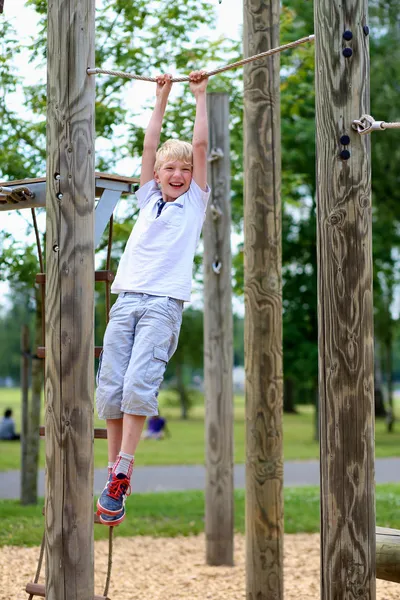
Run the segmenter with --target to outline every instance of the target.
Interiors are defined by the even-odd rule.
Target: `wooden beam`
[[[114,275],[112,271],[106,270],[102,270],[100,271],[96,271],[94,275],[95,277],[95,282],[113,282],[114,280]],[[46,281],[46,274],[44,273],[38,273],[36,276],[36,283],[43,285],[45,285]]]
[[[107,429],[103,428],[94,428],[94,439],[107,439]],[[45,427],[40,425],[39,429],[39,433],[40,437],[44,437],[45,435]]]
[[[231,225],[230,190],[229,98],[227,94],[212,93],[207,96],[209,127],[209,145],[210,157],[208,177],[212,193],[203,230],[204,250],[204,372],[206,416],[205,417],[206,469],[205,504],[206,558],[208,565],[233,565],[234,492],[233,477],[233,330],[230,231]]]
[[[42,597],[46,597],[45,586],[41,584],[29,583],[26,586],[26,592],[34,596]],[[109,598],[105,596],[103,596],[95,595],[94,597],[93,595],[93,600],[109,600]]]
[[[39,346],[38,348],[37,346],[37,357],[41,359],[47,358],[46,357],[46,348],[44,347]],[[103,348],[102,346],[95,346],[94,349],[94,354],[95,358],[99,358]]]
[[[317,185],[319,352],[320,435],[321,454],[321,598],[325,600],[337,598],[361,598],[372,600],[376,597],[375,546],[373,325],[372,284],[372,231],[370,141],[368,136],[361,136],[352,130],[352,121],[362,114],[369,113],[369,45],[366,27],[368,23],[368,0],[315,0]]]
[[[376,527],[376,564],[377,578],[389,581],[400,583],[400,531],[389,528]]]
[[[283,599],[283,465],[282,422],[283,400],[282,316],[281,231],[281,207],[280,190],[281,168],[280,133],[280,59],[277,53],[264,61],[253,62],[244,67],[244,153],[245,193],[244,220],[245,242],[245,357],[246,379],[246,436],[247,440],[246,477],[246,591],[248,600],[271,598]],[[280,0],[245,0],[244,5],[244,53],[246,57],[262,52],[279,45]]]
[[[46,426],[46,597],[50,600],[94,600],[93,504],[93,485],[94,303],[93,278],[94,268],[94,210],[95,188],[94,161],[94,125],[95,81],[87,76],[86,69],[94,60],[95,0],[55,0],[48,3],[48,30],[47,141],[46,209],[47,282],[46,291]]]

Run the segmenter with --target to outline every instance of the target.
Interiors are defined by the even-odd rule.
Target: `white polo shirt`
[[[136,223],[131,233],[119,264],[116,276],[111,289],[112,293],[130,292],[145,293],[153,295],[167,296],[189,302],[191,293],[193,262],[205,217],[210,191],[209,186],[205,192],[192,180],[189,190],[174,201],[166,203],[159,217],[157,217],[158,201],[162,199],[162,194],[154,180],[148,182],[136,192],[140,212]]]

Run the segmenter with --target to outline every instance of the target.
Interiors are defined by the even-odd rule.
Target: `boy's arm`
[[[196,114],[193,132],[193,138],[192,142],[193,150],[193,179],[200,188],[205,191],[207,184],[207,161],[208,139],[208,123],[206,103],[206,90],[208,82],[208,78],[204,76],[205,71],[195,71],[190,74],[190,87],[196,99]]]
[[[159,143],[163,119],[167,104],[170,91],[172,86],[171,75],[157,75],[156,101],[154,109],[145,133],[142,160],[140,179],[140,187],[154,178],[154,166],[156,157],[156,153]]]

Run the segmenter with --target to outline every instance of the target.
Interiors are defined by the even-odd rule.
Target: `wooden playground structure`
[[[355,119],[369,111],[369,87],[368,0],[315,0],[319,328],[319,376],[321,463],[321,600],[376,599],[376,577],[400,583],[400,531],[375,527],[371,178],[369,136],[361,136],[351,127]],[[133,179],[94,173],[94,135],[95,78],[86,71],[94,66],[95,0],[54,0],[48,7],[47,178],[0,184],[0,210],[46,205],[46,282],[46,378],[46,587],[28,588],[29,593],[55,600],[89,600],[107,597],[94,595],[93,558],[93,377],[94,251],[121,194],[132,192]],[[284,530],[282,424],[283,395],[280,158],[279,53],[261,61],[250,62],[244,66],[245,280],[246,419],[247,443],[246,478],[246,592],[248,600],[283,599],[283,534]],[[232,349],[230,299],[229,181],[227,97],[215,95],[210,101],[210,149],[210,181],[214,191],[205,226],[205,358],[207,459],[206,526],[208,564],[233,564],[233,473],[231,357]],[[279,46],[280,1],[244,1],[244,50],[246,58]],[[100,197],[94,224],[95,197]]]

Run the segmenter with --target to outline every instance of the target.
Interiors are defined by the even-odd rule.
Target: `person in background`
[[[143,433],[143,439],[154,439],[159,440],[163,439],[166,435],[170,436],[166,423],[166,419],[158,415],[154,415],[148,419],[148,425],[147,429]]]
[[[15,433],[15,422],[12,416],[12,409],[6,409],[3,419],[0,422],[0,440],[8,440],[6,441],[20,440],[20,434]]]

